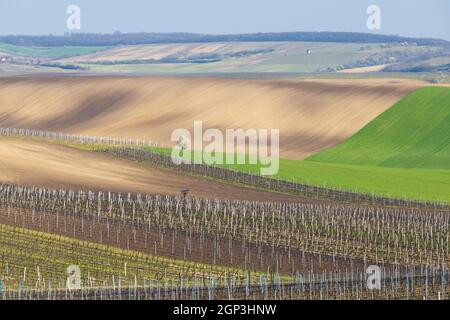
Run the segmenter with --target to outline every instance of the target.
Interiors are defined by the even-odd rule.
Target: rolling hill
[[[428,87],[409,94],[427,83],[417,81],[389,79],[289,81],[206,78],[136,77],[57,77],[0,79],[0,127],[20,127],[92,135],[102,135],[151,140],[173,145],[169,140],[172,129],[181,128],[192,130],[193,120],[204,120],[204,127],[229,128],[280,128],[281,162],[278,176],[282,179],[349,190],[415,199],[440,200],[450,201],[450,170],[445,170],[445,158],[437,157],[448,148],[427,159],[422,157],[422,166],[412,169],[404,164],[397,164],[395,168],[386,167],[385,159],[370,160],[388,152],[381,150],[364,154],[370,161],[355,161],[351,159],[346,162],[310,160],[332,151],[332,147],[338,144],[345,145],[355,137],[357,132],[372,126],[381,115],[397,114],[396,110],[407,102],[415,117],[429,119],[424,130],[423,139],[407,137],[397,137],[398,132],[383,135],[376,140],[385,148],[391,145],[388,139],[398,139],[397,144],[427,150],[419,145],[444,139],[448,126],[444,120],[445,108],[439,109],[440,123],[433,106],[448,100],[446,88]],[[178,175],[164,175],[133,164],[111,161],[86,151],[68,150],[61,146],[8,144],[3,147],[3,180],[24,183],[30,172],[42,172],[33,183],[56,187],[58,179],[66,185],[94,188],[106,188],[117,179],[130,190],[153,192],[155,185],[162,185],[164,193],[173,194],[178,193],[180,183]],[[200,194],[221,197],[238,196],[242,191],[230,186],[226,191],[224,185],[204,185],[204,180],[186,182]],[[392,126],[406,130],[410,121],[416,127],[414,118],[403,118],[407,113],[400,114]],[[64,165],[71,168],[53,167],[46,154],[51,154],[53,158],[65,156]],[[235,165],[236,170],[259,172],[259,166]],[[414,104],[418,101],[429,106],[427,110],[414,110]],[[324,149],[330,149],[311,157],[306,161],[298,161]],[[36,160],[32,169],[22,159]],[[362,151],[347,151],[349,155],[357,156]],[[105,161],[105,168],[94,164],[99,161]],[[411,158],[410,154],[405,153],[402,163]],[[78,172],[78,175],[66,175],[61,172]],[[254,196],[245,190],[245,198]],[[14,177],[8,177],[12,172],[16,173]],[[433,148],[439,148],[437,141]],[[126,173],[121,168],[129,168]],[[98,181],[92,186],[92,180]]]
[[[4,43],[0,43],[0,50],[1,54],[15,55],[39,58],[59,58],[78,55],[83,55],[97,52],[103,50],[109,49],[111,47],[90,47],[72,46],[50,47],[29,47],[12,45]]]
[[[364,46],[360,44],[289,42],[237,42],[235,43],[198,43],[176,44],[160,44],[116,47],[105,51],[61,60],[62,63],[79,64],[90,67],[91,71],[112,72],[123,70],[130,70],[134,68],[143,72],[176,72],[180,73],[217,72],[313,72],[342,65],[352,64],[359,60],[368,58],[372,55],[389,50],[387,49],[376,48],[369,50],[360,50]],[[417,48],[405,48],[410,51],[417,51]]]
[[[207,179],[185,175],[140,164],[130,161],[118,159],[102,154],[85,151],[54,143],[35,139],[13,138],[0,137],[0,182],[27,185],[36,185],[54,189],[65,188],[91,190],[104,190],[118,192],[126,192],[148,194],[179,195],[182,188],[188,188],[192,196],[217,198],[249,200],[266,199],[276,201],[299,201],[299,199],[292,196],[262,191],[223,183]]]
[[[438,87],[427,87],[415,91],[387,110],[350,138],[337,146],[307,158],[308,161],[342,164],[389,167],[396,167],[434,169],[450,169],[450,88]]]
[[[348,138],[380,114],[413,90],[426,84],[420,81],[404,80],[368,80],[278,81],[206,78],[132,77],[50,77],[21,77],[0,79],[0,126],[26,128],[92,135],[112,136],[156,141],[169,145],[174,145],[170,140],[171,133],[178,128],[192,129],[194,120],[202,120],[205,128],[217,128],[223,130],[230,128],[249,128],[280,129],[280,149],[282,158],[302,159],[314,153],[332,147]]]
[[[120,46],[106,50],[59,60],[62,64],[75,64],[89,68],[91,72],[130,72],[153,73],[278,73],[294,73],[331,72],[362,67],[370,67],[382,65],[386,66],[414,59],[419,60],[445,55],[447,51],[441,47],[393,44],[340,43],[328,42],[290,42],[274,41],[272,42],[225,42],[203,43],[174,43]]]

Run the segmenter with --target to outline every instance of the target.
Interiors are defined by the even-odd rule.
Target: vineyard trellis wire
[[[252,284],[236,281],[233,277],[219,283],[212,279],[206,282],[197,282],[181,284],[164,278],[164,285],[151,281],[138,285],[124,287],[111,283],[96,287],[87,286],[76,290],[64,288],[50,288],[7,290],[0,291],[0,300],[92,300],[205,300],[240,300],[244,299],[271,300],[330,300],[355,299],[359,300],[384,299],[427,300],[431,299],[440,300],[446,300],[450,298],[448,291],[448,283],[450,278],[448,273],[433,273],[427,269],[418,270],[410,267],[403,271],[395,270],[385,271],[380,289],[374,290],[367,289],[365,277],[361,274],[355,274],[351,276],[340,272],[297,275],[293,281],[287,282],[276,280],[269,284],[262,276],[260,284]]]
[[[2,223],[67,235],[99,242],[108,242],[130,249],[169,255],[177,251],[182,259],[194,255],[194,251],[198,251],[198,260],[206,259],[208,253],[211,264],[217,262],[237,263],[237,255],[245,266],[266,265],[261,262],[270,254],[273,270],[278,271],[295,267],[295,259],[304,259],[305,254],[322,254],[334,260],[340,257],[348,257],[366,262],[414,265],[426,265],[440,268],[449,262],[449,236],[450,212],[412,208],[371,207],[345,204],[266,203],[262,202],[142,195],[124,195],[107,192],[89,192],[65,190],[57,190],[0,184],[0,219]]]

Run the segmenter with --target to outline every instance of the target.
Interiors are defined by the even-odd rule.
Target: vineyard
[[[2,316],[10,305],[13,311],[64,317],[69,313],[93,316],[80,308],[66,308],[60,313],[48,306],[52,304],[102,304],[101,317],[136,314],[136,307],[123,307],[123,302],[144,307],[144,316],[157,319],[234,319],[241,318],[289,319],[304,316],[308,306],[315,316],[330,312],[337,318],[343,305],[343,317],[390,314],[389,309],[365,307],[362,313],[345,303],[375,305],[386,299],[393,307],[399,299],[412,306],[401,309],[404,315],[425,302],[440,305],[450,301],[450,37],[449,0],[427,1],[408,6],[362,1],[254,1],[126,1],[0,1],[0,241],[0,301]],[[46,310],[32,312],[32,305]]]
[[[0,184],[0,299],[138,299],[430,299],[450,299],[450,259],[450,206],[445,203],[389,198],[303,184],[200,164],[175,165],[168,154],[158,152],[156,143],[103,137],[92,137],[23,129],[0,128],[0,136],[19,136],[31,139],[44,139],[83,148],[185,175],[191,175],[298,197],[298,202],[269,202],[200,198],[183,194],[176,196],[98,191],[59,189],[20,185],[5,182]],[[79,288],[67,288],[69,266],[76,266],[81,270]],[[368,269],[376,265],[380,272],[379,288],[368,287]]]
[[[41,290],[40,285],[59,288],[64,274],[62,267],[72,263],[83,267],[87,283],[100,283],[109,288],[113,279],[120,279],[126,289],[134,281],[133,287],[145,286],[145,279],[174,286],[198,283],[199,279],[213,279],[219,288],[220,278],[231,287],[247,285],[247,289],[263,280],[275,286],[279,282],[289,287],[299,277],[309,284],[314,278],[326,283],[330,277],[359,280],[365,279],[364,270],[371,264],[379,265],[393,274],[399,273],[398,269],[420,268],[420,277],[428,276],[417,286],[439,282],[440,295],[445,293],[449,260],[449,211],[435,210],[372,207],[341,204],[282,204],[149,196],[103,193],[99,194],[6,185],[1,185],[2,262],[9,279],[16,283],[29,270],[27,284],[33,283],[32,287]],[[55,259],[61,263],[59,271]]]

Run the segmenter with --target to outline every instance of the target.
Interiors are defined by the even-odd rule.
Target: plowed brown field
[[[95,135],[102,135],[144,139],[172,145],[170,138],[172,131],[180,127],[192,130],[194,119],[203,121],[205,129],[212,127],[222,129],[231,128],[280,129],[280,144],[281,156],[287,158],[302,159],[311,154],[338,144],[350,136],[411,91],[426,83],[410,80],[344,80],[280,81],[206,78],[132,77],[50,77],[12,78],[0,79],[0,127],[19,127]]]
[[[53,143],[32,140],[0,137],[0,181],[23,185],[33,185],[51,188],[55,188],[112,191],[129,193],[179,195],[182,188],[188,188],[190,191],[189,195],[201,197],[267,201],[302,201],[297,197],[273,193],[237,186],[197,177],[180,174],[166,170],[158,169],[131,161],[114,158],[110,156],[76,149]]]

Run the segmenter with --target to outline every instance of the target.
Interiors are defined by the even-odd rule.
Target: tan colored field
[[[117,47],[107,50],[91,54],[61,59],[62,62],[95,62],[137,60],[160,60],[165,58],[174,57],[180,58],[211,54],[224,55],[247,52],[257,50],[271,50],[271,56],[284,56],[287,54],[304,54],[307,49],[320,52],[326,50],[336,44],[324,43],[296,42],[220,42],[216,43],[196,43],[164,44],[132,45]],[[358,46],[351,44],[338,44],[343,48]],[[261,55],[255,55],[249,54],[254,58],[261,58]]]
[[[365,73],[378,72],[382,70],[389,65],[385,64],[383,65],[377,65],[365,67],[361,67],[348,69],[341,70],[336,73],[347,73],[351,74],[356,73]]]
[[[423,86],[423,82],[408,80],[342,80],[278,81],[206,78],[127,77],[62,77],[0,78],[0,126],[39,129],[84,134],[114,136],[151,140],[173,145],[170,139],[172,131],[178,128],[192,129],[194,120],[202,120],[205,128],[280,128],[280,151],[283,157],[301,159],[311,154],[338,144],[350,136],[415,88]]]
[[[166,170],[157,169],[130,161],[117,159],[106,155],[80,150],[49,142],[33,140],[0,137],[0,181],[23,185],[35,185],[52,188],[102,190],[121,192],[129,192],[151,194],[158,194],[179,195],[182,188],[189,188],[191,196],[249,200],[284,201],[299,201],[299,198],[273,193],[269,193],[247,188],[235,186],[191,176],[180,175]]]

